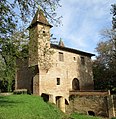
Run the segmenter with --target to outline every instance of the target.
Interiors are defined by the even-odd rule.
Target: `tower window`
[[[57,85],[60,85],[60,78],[57,78]]]
[[[59,52],[59,61],[64,61],[64,56],[62,52]]]
[[[42,32],[45,33],[45,31]]]
[[[73,60],[76,61],[76,57],[73,57]]]
[[[81,57],[81,64],[84,65],[85,65],[85,58],[83,57]]]

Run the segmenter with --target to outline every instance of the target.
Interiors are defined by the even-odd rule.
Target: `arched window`
[[[77,78],[74,78],[72,82],[72,90],[80,90],[79,81]]]

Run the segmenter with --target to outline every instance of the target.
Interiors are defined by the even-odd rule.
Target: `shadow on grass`
[[[13,101],[11,98],[10,100],[8,96],[0,96],[0,107],[4,107],[11,106],[11,107],[15,106],[20,103],[21,103],[21,104],[25,102],[21,101]]]

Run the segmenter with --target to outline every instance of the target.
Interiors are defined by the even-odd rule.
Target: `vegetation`
[[[111,10],[113,15],[112,22],[112,27],[113,25],[112,29],[108,29],[104,30],[102,35],[105,39],[105,41],[100,42],[97,47],[96,50],[98,54],[98,57],[97,55],[96,59],[93,64],[93,69],[95,84],[95,89],[104,90],[111,90],[112,92],[116,91],[116,79],[115,81],[116,77],[116,4],[115,4],[113,5],[112,6],[112,10]]]
[[[52,104],[44,102],[42,98],[38,96],[24,95],[12,95],[10,96],[0,96],[0,119],[59,119],[63,118],[64,114]]]
[[[76,113],[72,113],[74,114],[71,114],[71,117],[74,119],[101,119],[103,118],[91,116],[80,114]]]
[[[53,104],[44,102],[42,98],[38,96],[27,95],[23,94],[24,95],[16,95],[4,96],[0,96],[0,119],[101,119],[101,118],[90,116],[80,114],[76,113],[71,114],[71,116],[70,117],[66,115],[62,112]]]
[[[10,0],[12,1],[5,0],[1,0],[0,3],[0,20],[1,18],[0,27],[0,81],[2,85],[0,85],[0,89],[3,91],[12,91],[12,86],[14,78],[15,80],[16,67],[17,69],[16,63],[16,59],[20,57],[21,55],[21,53],[26,53],[23,55],[25,58],[27,52],[26,52],[28,48],[27,43],[29,38],[28,33],[25,29],[29,26],[30,21],[37,10],[38,8],[43,10],[46,16],[51,22],[55,24],[60,22],[60,17],[57,17],[55,11],[55,9],[59,6],[59,0]]]

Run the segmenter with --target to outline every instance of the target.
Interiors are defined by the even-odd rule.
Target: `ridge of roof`
[[[54,44],[50,44],[51,46],[51,48],[53,48],[61,50],[70,52],[83,55],[88,56],[95,56],[95,54],[90,53],[78,50],[72,48],[64,47]]]

